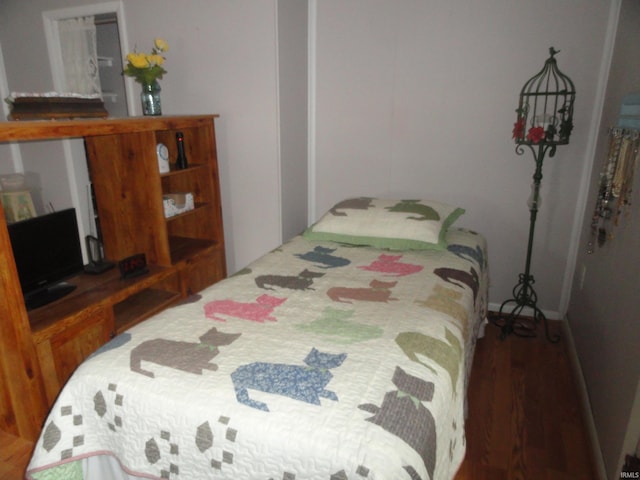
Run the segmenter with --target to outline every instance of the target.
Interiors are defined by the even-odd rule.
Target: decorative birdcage
[[[516,110],[517,118],[513,132],[513,138],[518,145],[527,145],[543,143],[549,145],[561,145],[568,144],[573,127],[573,108],[575,97],[575,88],[572,81],[558,69],[555,55],[560,52],[551,47],[549,51],[550,55],[541,71],[526,82],[520,92],[518,109]]]
[[[573,128],[573,108],[575,97],[574,83],[565,75],[560,72],[554,57],[558,52],[552,46],[549,50],[550,55],[541,71],[526,82],[520,92],[517,119],[513,129],[513,138],[516,144],[516,153],[521,156],[527,148],[532,152],[536,166],[533,177],[532,188],[528,203],[530,215],[530,225],[524,273],[520,274],[511,298],[502,303],[498,313],[490,318],[493,323],[501,328],[501,339],[511,334],[526,337],[534,337],[537,324],[544,322],[546,338],[554,343],[559,341],[560,335],[550,335],[546,316],[537,305],[538,299],[533,285],[535,281],[531,271],[531,265],[535,225],[540,202],[540,188],[542,177],[542,167],[545,156],[551,157],[555,155],[557,145],[567,145]],[[531,317],[523,318],[522,314],[525,310],[531,313]]]

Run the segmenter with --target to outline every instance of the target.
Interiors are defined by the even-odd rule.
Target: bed
[[[361,197],[339,202],[312,227],[229,278],[130,329],[99,349],[76,370],[50,411],[26,472],[29,479],[207,479],[441,480],[453,478],[465,453],[466,392],[476,339],[481,336],[486,316],[488,275],[486,242],[479,233],[451,226],[463,210],[422,200],[401,201]]]

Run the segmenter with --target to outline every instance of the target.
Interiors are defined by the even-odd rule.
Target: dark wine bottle
[[[177,158],[175,164],[176,169],[187,169],[188,165],[187,159],[184,148],[184,137],[182,132],[176,132],[177,153]]]

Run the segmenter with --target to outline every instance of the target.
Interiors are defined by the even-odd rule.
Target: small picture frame
[[[20,190],[18,191],[4,191],[0,192],[2,203],[4,210],[7,223],[13,223],[35,217],[36,215],[30,192],[27,190]]]

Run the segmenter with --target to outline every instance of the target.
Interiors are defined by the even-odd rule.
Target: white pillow
[[[448,229],[455,220],[464,213],[464,209],[441,203],[423,200],[400,200],[365,197],[347,199],[338,203],[317,222],[306,230],[303,235],[311,240],[330,241],[355,245],[364,245],[394,250],[447,249],[445,238]]]

